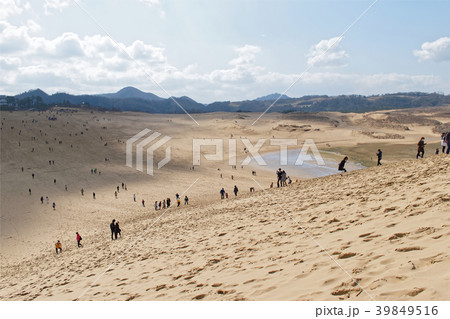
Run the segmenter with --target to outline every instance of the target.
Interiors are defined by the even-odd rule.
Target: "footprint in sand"
[[[436,230],[436,228],[432,227],[420,227],[416,232],[415,230],[415,234],[417,234],[424,233],[428,235],[434,233]]]
[[[393,240],[401,238],[408,235],[410,233],[395,233],[395,234],[389,237],[388,240]]]
[[[136,294],[132,295],[127,298],[126,297],[126,301],[130,301],[140,296],[139,294]]]
[[[342,289],[338,289],[332,292],[331,291],[331,295],[338,296],[346,295],[350,293],[353,289],[345,288],[340,288]]]
[[[385,208],[383,212],[386,213],[397,210],[399,208],[395,206],[392,207],[389,207]]]
[[[318,217],[316,216],[314,217],[312,217],[309,221],[308,219],[308,223],[314,222]]]
[[[163,285],[159,285],[155,287],[155,290],[158,291],[162,289],[165,289],[166,288],[166,284],[161,284]]]
[[[353,274],[357,274],[361,273],[364,269],[365,268],[354,268],[352,271]]]
[[[408,292],[407,295],[412,297],[416,296],[425,290],[425,288],[419,288],[415,287],[412,291]]]
[[[424,211],[426,210],[421,210],[419,211],[413,212],[408,215],[409,216],[415,216],[420,215],[426,212]]]
[[[281,271],[284,269],[280,269],[276,270],[273,270],[268,272],[268,274],[273,274],[277,272]]]
[[[337,281],[335,280],[339,280],[336,278],[330,278],[332,279],[328,279],[324,281],[322,285],[325,286],[333,283]]]
[[[422,250],[423,248],[416,246],[412,246],[414,247],[409,247],[399,248],[395,249],[395,251],[402,252],[406,252],[418,250]]]
[[[226,294],[232,294],[236,292],[235,290],[228,290],[230,291],[224,290],[219,290],[218,289],[217,294],[225,295]]]
[[[356,255],[357,254],[352,252],[348,252],[346,253],[341,253],[338,257],[338,259],[345,259],[350,258]]]
[[[374,239],[375,238],[382,236],[379,234],[373,234],[375,235],[371,235],[363,239],[364,242],[368,242]]]

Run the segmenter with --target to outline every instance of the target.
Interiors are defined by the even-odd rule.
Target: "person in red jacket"
[[[81,243],[82,238],[80,234],[77,232],[76,233],[76,238],[78,246],[78,248],[82,247],[83,245]]]

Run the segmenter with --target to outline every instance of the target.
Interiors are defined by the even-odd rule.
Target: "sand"
[[[360,114],[334,114],[305,120],[278,114],[270,114],[255,125],[250,125],[257,116],[252,114],[195,114],[199,127],[184,115],[154,115],[130,113],[94,113],[84,112],[58,114],[58,121],[47,121],[48,114],[26,112],[2,113],[1,150],[1,223],[2,281],[0,285],[0,299],[8,300],[449,300],[448,248],[450,157],[443,155],[432,156],[431,144],[440,141],[433,122],[416,123],[416,119],[406,119],[407,131],[391,118],[396,112]],[[308,180],[300,179],[285,189],[268,189],[275,174],[261,169],[253,176],[249,167],[231,169],[226,162],[202,161],[202,165],[192,170],[191,138],[228,138],[232,135],[255,141],[259,138],[313,138],[322,150],[339,152],[366,149],[375,152],[378,147],[392,150],[381,167],[373,167],[349,173]],[[125,140],[146,127],[172,137],[172,162],[151,176],[125,166]],[[155,211],[152,202],[179,194],[183,197],[186,190],[191,205]],[[419,137],[424,135],[429,142],[425,159],[415,160],[415,146]],[[123,237],[115,242],[110,240],[109,223],[114,218],[120,221]],[[420,116],[448,122],[449,107]],[[56,255],[53,248],[57,238],[63,243],[63,254]],[[380,119],[391,115],[390,123],[374,124],[367,118]],[[75,231],[83,236],[83,248],[76,248]],[[219,189],[224,186],[231,197],[220,201]],[[380,138],[362,131],[390,134],[390,138]],[[241,191],[236,199],[231,191],[235,184]],[[40,196],[49,196],[49,205],[40,203]],[[239,158],[246,158],[242,147],[238,147]],[[101,175],[89,173],[91,168],[100,169]],[[113,195],[117,184],[120,190],[117,200]],[[266,147],[265,152],[275,151],[275,147]],[[126,183],[128,191],[121,188],[122,182]],[[164,157],[161,149],[155,156]],[[294,126],[311,125],[311,129]],[[257,192],[249,193],[250,186]]]

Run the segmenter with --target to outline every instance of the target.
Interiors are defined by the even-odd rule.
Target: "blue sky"
[[[204,103],[220,100],[238,100],[251,99],[275,92],[283,92],[292,85],[286,94],[294,97],[313,94],[378,94],[403,91],[442,92],[450,95],[450,0],[379,0],[341,39],[340,35],[375,1],[356,0],[350,1],[331,0],[290,1],[178,0],[174,1],[152,0],[67,0],[23,1],[0,0],[0,94],[15,94],[39,87],[48,93],[65,92],[76,94],[113,92],[130,85],[162,97],[186,95]]]

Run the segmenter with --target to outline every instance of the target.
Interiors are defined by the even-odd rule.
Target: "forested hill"
[[[72,95],[65,93],[58,93],[50,95],[39,89],[30,91],[14,96],[0,96],[0,109],[5,110],[25,110],[29,109],[44,110],[55,106],[91,108],[102,110],[147,112],[148,113],[184,113],[183,109],[191,113],[222,112],[262,112],[268,109],[269,112],[291,112],[295,111],[312,112],[364,112],[377,110],[396,109],[450,105],[450,95],[435,93],[423,93],[419,92],[399,93],[367,96],[357,95],[343,95],[337,96],[317,95],[305,96],[298,98],[292,98],[285,95],[273,94],[258,99],[232,102],[228,101],[216,102],[208,104],[201,104],[186,96],[180,97],[162,98],[150,93],[146,93],[131,87],[127,87],[115,93],[92,95]],[[277,96],[282,98],[276,100]]]

